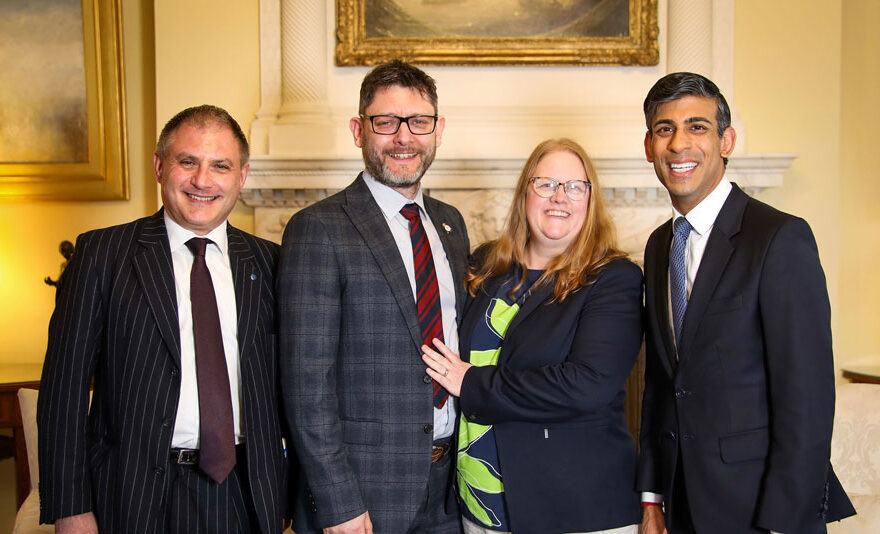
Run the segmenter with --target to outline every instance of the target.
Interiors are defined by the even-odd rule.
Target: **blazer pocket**
[[[712,299],[708,304],[705,313],[707,315],[724,313],[737,310],[742,307],[742,294],[738,294],[730,297]]]
[[[379,446],[381,439],[381,423],[374,421],[368,421],[350,420],[342,419],[342,436],[343,442],[350,444],[370,445]]]
[[[762,428],[723,436],[719,438],[720,452],[722,461],[726,463],[732,463],[763,459],[767,456],[769,448],[769,430],[766,426]]]

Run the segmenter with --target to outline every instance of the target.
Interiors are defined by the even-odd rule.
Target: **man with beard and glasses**
[[[359,114],[349,122],[355,145],[361,148],[366,169],[346,189],[295,214],[284,232],[277,284],[278,294],[282,387],[287,416],[303,468],[296,528],[297,533],[458,533],[461,529],[458,510],[445,502],[451,464],[449,451],[456,409],[447,392],[427,375],[419,347],[437,338],[458,350],[457,324],[464,298],[462,279],[470,246],[463,218],[455,208],[424,195],[419,182],[433,160],[446,122],[437,115],[436,82],[422,71],[404,62],[394,61],[374,68],[361,83]]]

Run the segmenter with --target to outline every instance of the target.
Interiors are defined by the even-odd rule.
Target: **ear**
[[[440,116],[442,117],[438,117],[437,122],[435,129],[435,142],[436,146],[441,146],[442,136],[445,126],[445,117]]]
[[[652,135],[650,130],[646,132],[644,142],[645,152],[647,161],[653,163],[654,161],[652,146],[651,147]]]
[[[161,158],[158,153],[154,153],[153,158],[153,166],[154,174],[158,182],[161,183],[162,181],[161,175],[163,163]]]
[[[246,181],[250,166],[248,162],[243,165],[241,169],[241,178],[239,186],[240,189],[243,188]]]
[[[734,150],[736,139],[736,133],[733,127],[728,127],[723,133],[721,139],[721,144],[720,151],[722,157],[726,158],[730,156]]]
[[[353,137],[355,145],[359,148],[363,148],[363,129],[364,121],[359,117],[352,117],[349,124]]]

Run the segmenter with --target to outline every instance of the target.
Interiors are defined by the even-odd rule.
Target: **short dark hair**
[[[360,89],[359,114],[364,115],[367,107],[371,104],[376,92],[381,89],[392,86],[398,86],[416,90],[423,96],[427,97],[432,105],[436,115],[438,101],[435,81],[422,70],[401,60],[392,60],[394,61],[378,65],[367,74],[363,80]]]
[[[178,113],[165,124],[160,134],[156,147],[156,153],[164,159],[171,144],[174,132],[184,124],[191,124],[200,128],[204,128],[210,125],[215,125],[229,128],[238,142],[240,153],[240,164],[243,165],[249,161],[249,147],[247,139],[237,121],[225,110],[216,106],[206,104],[187,108]]]

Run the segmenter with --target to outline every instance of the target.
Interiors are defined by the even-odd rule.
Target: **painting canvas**
[[[657,38],[657,0],[337,0],[337,40],[336,59],[338,65],[371,65],[394,58],[429,64],[588,64],[653,65],[660,59]]]
[[[0,161],[20,163],[64,163],[86,162],[88,158],[86,91],[83,40],[82,7],[80,0],[4,0],[0,5],[0,72],[5,73],[0,90]]]
[[[118,0],[1,0],[0,5],[0,112],[0,200],[35,199],[119,199],[128,197],[127,165],[121,49],[121,20]]]
[[[626,37],[629,33],[629,0],[365,0],[366,17],[365,24],[367,37],[391,37],[414,38],[436,37],[469,38],[489,37],[500,38],[533,37]]]

